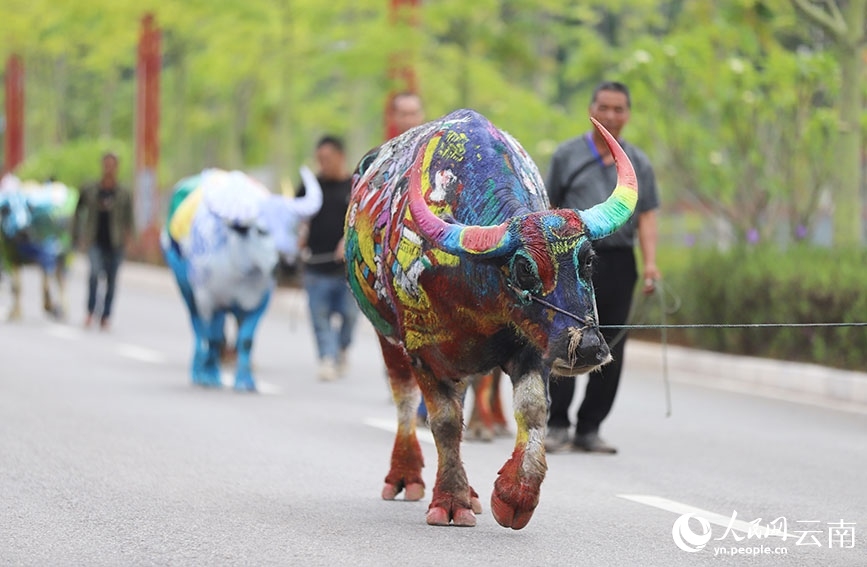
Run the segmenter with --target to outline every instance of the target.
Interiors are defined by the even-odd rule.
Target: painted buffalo
[[[272,194],[260,183],[241,172],[210,169],[181,181],[175,186],[161,243],[166,262],[173,271],[190,315],[194,334],[194,353],[191,372],[193,384],[209,387],[221,387],[220,358],[226,343],[224,328],[226,316],[232,314],[237,322],[235,390],[250,391],[256,390],[250,359],[256,327],[268,304],[275,282],[275,271],[279,255],[292,256],[298,253],[296,229],[298,224],[317,213],[322,203],[321,189],[313,173],[304,167],[301,175],[308,190],[306,197],[294,199]]]
[[[517,437],[513,455],[500,470],[491,499],[492,513],[499,524],[519,530],[528,523],[538,502],[540,487],[547,468],[543,444],[547,409],[547,382],[551,373],[570,377],[591,371],[611,358],[597,324],[594,292],[590,278],[593,255],[591,242],[613,232],[630,218],[638,196],[633,166],[615,140],[599,125],[617,161],[618,183],[609,199],[587,210],[551,210],[538,169],[519,143],[473,110],[460,110],[416,128],[366,154],[356,170],[346,225],[347,278],[359,305],[378,333],[398,411],[398,429],[382,497],[391,500],[403,490],[408,501],[423,498],[422,456],[415,431],[419,390],[424,397],[438,453],[438,470],[427,517],[428,524],[473,526],[481,509],[477,494],[469,485],[461,459],[462,397],[468,377],[500,368],[512,378]]]
[[[65,282],[67,271],[67,260],[72,248],[70,226],[78,194],[76,190],[61,183],[51,183],[21,182],[17,177],[7,174],[0,185],[0,271],[9,273],[11,281],[12,303],[8,316],[11,321],[22,318],[20,269],[27,265],[36,265],[42,273],[43,310],[55,319],[63,319],[66,314]]]

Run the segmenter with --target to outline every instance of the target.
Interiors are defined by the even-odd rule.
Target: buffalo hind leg
[[[463,425],[463,408],[462,399],[467,382],[441,381],[429,371],[415,368],[416,375],[427,406],[430,426],[436,445],[438,456],[437,476],[433,491],[432,500],[427,513],[427,523],[431,525],[451,525],[471,527],[476,525],[475,513],[481,513],[481,505],[477,494],[469,484],[460,454]]]
[[[472,376],[470,380],[473,394],[473,408],[467,426],[467,440],[493,441],[495,436],[494,427],[494,421],[491,404],[491,390],[493,383],[493,373]]]
[[[252,371],[252,363],[251,354],[256,327],[269,302],[271,292],[267,292],[260,303],[252,312],[246,312],[236,308],[234,312],[238,325],[236,348],[237,357],[234,389],[238,391],[257,391]],[[222,341],[225,343],[225,336]]]
[[[12,299],[12,305],[8,315],[8,321],[17,321],[22,318],[21,297],[21,271],[19,266],[10,266],[10,283]]]
[[[402,348],[389,342],[379,334],[379,339],[397,412],[398,426],[391,457],[391,463],[382,492],[382,499],[393,500],[400,492],[405,491],[404,500],[415,501],[423,499],[425,486],[421,472],[424,465],[422,452],[416,434],[416,414],[420,401],[420,392],[413,373],[410,360]]]
[[[490,392],[490,404],[493,422],[494,431],[495,437],[507,437],[511,436],[504,412],[500,385],[502,381],[502,370],[498,368],[492,372],[492,384]]]
[[[518,428],[516,442],[512,456],[499,471],[491,499],[492,512],[498,524],[518,530],[526,526],[539,502],[540,486],[545,476],[547,469],[544,447],[545,426],[547,413],[547,394],[544,380],[537,370],[523,374],[508,372],[513,378],[515,416]]]

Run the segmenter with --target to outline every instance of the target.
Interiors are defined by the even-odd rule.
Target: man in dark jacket
[[[105,283],[104,295],[101,302],[100,327],[104,330],[108,330],[116,286],[117,274],[124,255],[125,246],[131,241],[134,223],[132,196],[118,183],[118,157],[111,152],[102,156],[102,175],[99,181],[85,186],[81,189],[73,220],[72,237],[79,249],[87,253],[90,263],[90,268],[85,328],[92,325],[97,305],[97,290],[100,277],[104,277]]]

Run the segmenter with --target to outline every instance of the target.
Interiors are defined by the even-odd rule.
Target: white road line
[[[84,334],[82,330],[73,327],[57,324],[49,324],[45,331],[48,334],[58,338],[67,339],[78,339],[82,338]]]
[[[619,494],[618,497],[681,515],[690,513],[702,517],[711,523],[726,528],[730,526],[734,530],[746,533],[755,533],[758,527],[763,533],[767,530],[767,536],[788,537],[792,536],[776,529],[767,529],[767,527],[771,520],[758,526],[742,520],[732,520],[731,515],[726,516],[705,510],[686,504],[656,496],[648,495],[635,495]]]
[[[135,345],[121,343],[116,346],[116,351],[119,355],[139,361],[155,364],[163,364],[167,362],[167,357],[159,351]]]
[[[393,433],[397,433],[397,424],[395,420],[388,420],[377,418],[366,418],[362,421],[366,425]],[[429,429],[423,428],[417,428],[416,433],[419,441],[427,443],[431,445],[435,445],[433,436]]]

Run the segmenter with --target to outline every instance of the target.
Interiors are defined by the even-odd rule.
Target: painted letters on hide
[[[468,484],[459,453],[462,428],[461,397],[468,377],[502,368],[513,380],[515,416],[518,428],[514,452],[499,473],[491,499],[493,515],[503,527],[523,528],[534,513],[546,467],[543,443],[546,415],[546,385],[551,373],[572,376],[587,372],[610,360],[609,352],[596,321],[594,292],[589,278],[593,256],[591,241],[613,232],[631,217],[638,196],[631,164],[614,139],[598,123],[617,161],[618,183],[610,198],[588,210],[551,210],[537,167],[517,141],[472,110],[459,110],[431,123],[421,125],[371,151],[361,161],[356,172],[346,225],[347,278],[359,305],[378,333],[398,410],[398,430],[382,495],[389,500],[405,489],[407,500],[423,497],[422,459],[415,433],[415,409],[422,391],[438,450],[438,470],[426,522],[437,525],[474,525],[481,508],[477,494]]]
[[[237,319],[237,361],[234,389],[249,391],[255,390],[250,358],[256,327],[268,304],[275,281],[274,272],[280,253],[292,257],[298,253],[295,232],[300,222],[315,215],[322,203],[321,189],[310,169],[302,168],[302,175],[306,187],[311,188],[305,197],[294,199],[272,194],[262,185],[242,172],[211,169],[181,181],[175,187],[161,241],[167,263],[174,273],[191,318],[194,335],[194,355],[192,365],[192,382],[197,385],[220,387],[220,353],[225,345],[224,324],[228,313]]]

